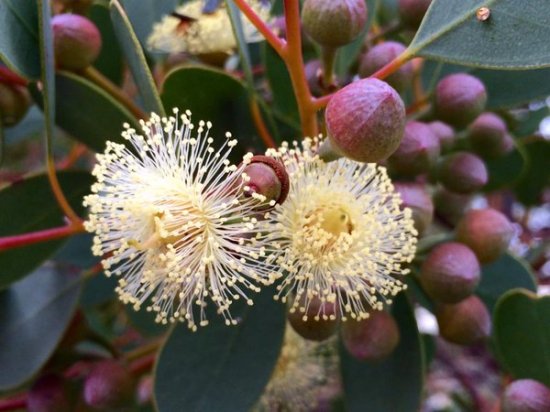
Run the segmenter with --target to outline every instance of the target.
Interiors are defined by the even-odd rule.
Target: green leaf
[[[39,21],[40,66],[41,72],[40,77],[42,88],[42,96],[45,126],[46,153],[48,158],[53,161],[53,144],[56,110],[55,103],[56,99],[55,88],[55,67],[53,43],[53,33],[51,25],[51,10],[49,0],[38,0]]]
[[[527,170],[523,175],[521,179],[517,184],[515,190],[517,196],[520,201],[527,205],[536,205],[540,200],[543,189],[550,186],[550,169],[548,166],[548,159],[550,159],[550,141],[541,139],[530,142],[524,145],[524,150],[526,151],[529,161],[529,165]]]
[[[537,110],[530,110],[526,113],[520,116],[514,123],[512,130],[513,134],[517,137],[523,137],[532,135],[538,131],[541,123],[543,119],[550,115],[550,107],[543,105],[545,106]]]
[[[8,289],[0,292],[0,391],[11,389],[19,386],[31,378],[47,361],[57,346],[75,311],[81,287],[81,282],[79,278],[51,265],[39,269],[29,276],[13,285]]]
[[[153,25],[175,9],[180,2],[177,0],[122,0],[121,2],[132,25],[134,31],[141,44],[145,46],[146,41],[152,30]]]
[[[519,289],[509,292],[499,299],[495,308],[493,332],[496,346],[502,360],[507,368],[516,379],[527,378],[538,380],[550,387],[550,295],[538,298],[533,293]]]
[[[2,0],[0,3],[0,25],[2,32],[0,39],[0,60],[20,75],[29,79],[38,79],[40,76],[40,57],[38,41],[38,31],[37,6],[35,1],[7,0]]]
[[[489,180],[482,190],[486,191],[493,191],[505,187],[512,187],[519,179],[527,166],[527,160],[522,147],[516,142],[517,147],[513,150],[503,156],[495,158],[485,159],[486,164],[489,176]]]
[[[550,66],[550,26],[548,20],[550,5],[546,0],[533,0],[526,4],[524,0],[466,0],[450,2],[446,0],[433,0],[415,37],[408,48],[408,54],[426,57],[464,65],[488,68],[511,69],[522,69],[546,67]],[[479,21],[476,16],[476,11],[482,6],[490,8],[490,18],[485,21]]]
[[[166,412],[183,410],[196,411],[247,411],[253,406],[264,390],[278,357],[283,337],[285,325],[285,306],[273,301],[272,294],[265,290],[260,295],[256,295],[254,306],[246,307],[242,314],[240,323],[235,326],[226,326],[219,315],[210,316],[210,325],[192,333],[183,325],[177,325],[168,338],[159,355],[155,373],[155,385],[154,392],[157,411]]]
[[[344,392],[348,412],[365,411],[368,406],[368,412],[407,411],[415,411],[419,408],[422,392],[424,376],[424,357],[422,339],[418,331],[413,309],[405,294],[401,293],[394,300],[392,312],[399,326],[400,332],[400,343],[393,353],[385,360],[375,363],[357,361],[341,345],[341,364]]]
[[[130,324],[138,331],[145,336],[158,336],[168,331],[168,327],[159,323],[155,322],[155,313],[151,312],[142,309],[135,311],[131,305],[125,305],[124,308]]]
[[[103,151],[107,140],[120,143],[125,142],[120,134],[123,128],[123,123],[128,122],[134,127],[139,127],[136,120],[126,108],[121,105],[102,89],[91,82],[77,75],[67,72],[59,72],[56,77],[56,91],[58,98],[56,102],[56,123],[74,138],[94,150],[99,152]],[[40,105],[40,95],[36,84],[30,86],[31,94]],[[80,110],[84,106],[87,110]]]
[[[12,184],[0,190],[0,236],[9,236],[62,226],[65,224],[62,213],[53,195],[46,175],[38,175]],[[56,240],[8,250],[0,253],[0,290],[28,274],[56,251],[63,244],[63,240]],[[58,172],[59,182],[69,202],[78,214],[83,212],[82,199],[84,194],[89,193],[92,179],[87,172]]]
[[[492,312],[498,299],[508,291],[517,288],[522,288],[534,292],[536,291],[536,287],[535,278],[529,266],[521,259],[506,253],[496,261],[482,267],[482,274],[480,283],[477,288],[476,293],[484,302],[491,312]]]
[[[111,0],[110,6],[111,14],[114,30],[124,54],[142,100],[146,111],[155,113],[162,116],[165,114],[153,77],[147,63],[142,47],[124,10],[117,0]]]

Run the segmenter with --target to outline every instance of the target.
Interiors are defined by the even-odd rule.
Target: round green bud
[[[437,159],[440,153],[440,149],[439,142],[436,136],[428,125],[424,123],[416,121],[409,121],[406,125],[403,139],[397,149],[389,159],[389,164],[390,168],[400,174],[412,176],[428,172]]]
[[[390,40],[375,46],[362,56],[359,69],[359,75],[363,78],[368,77],[393,60],[403,52],[407,48],[401,43]],[[412,81],[414,72],[412,63],[408,62],[402,66],[396,71],[385,79],[386,82],[398,91],[403,91]]]
[[[93,408],[101,410],[123,406],[132,401],[134,394],[135,382],[134,378],[128,369],[122,364],[115,360],[105,360],[96,364],[90,372],[84,383],[84,402]]]
[[[428,124],[438,139],[440,144],[441,150],[443,152],[449,151],[452,147],[456,138],[456,135],[454,129],[446,123],[439,121],[433,121]]]
[[[485,340],[490,336],[491,328],[491,320],[489,312],[483,302],[477,296],[473,295],[456,304],[448,305],[439,305],[436,309],[436,316],[441,337],[450,342],[461,345],[470,345]]]
[[[435,301],[446,303],[457,303],[472,294],[477,286],[480,280],[481,271],[479,263],[473,251],[466,246],[462,244],[454,242],[449,242],[437,246],[431,250],[423,264],[421,269],[420,282],[427,295]]]
[[[506,251],[514,233],[514,229],[511,223],[505,215],[494,209],[489,208],[487,209],[474,209],[467,212],[457,226],[456,233],[456,239],[461,242],[469,246],[474,252],[481,263],[489,263],[497,259]]]
[[[412,216],[416,230],[420,233],[423,233],[429,226],[433,220],[434,206],[431,198],[424,184],[396,182],[394,185],[396,191],[400,194],[402,201],[402,207],[409,207],[412,211]]]
[[[28,412],[69,412],[73,410],[67,386],[65,380],[60,376],[56,374],[46,374],[37,379],[29,390],[28,394],[26,407]]]
[[[442,185],[451,191],[464,194],[468,194],[477,191],[487,184],[488,180],[488,171],[482,159],[475,155],[467,152],[457,152],[445,157],[439,165],[438,170],[438,178]]]
[[[367,8],[364,0],[305,0],[302,9],[302,21],[303,27],[307,34],[316,42],[322,46],[334,48],[342,46],[351,42],[360,34],[365,26],[367,19]]]
[[[496,114],[487,112],[480,115],[469,127],[469,132],[468,136],[474,151],[480,155],[486,157],[498,157],[507,153],[511,148],[509,144],[511,138],[509,135],[506,123]]]
[[[529,379],[523,379],[514,381],[507,386],[502,397],[501,408],[502,412],[535,412],[550,411],[550,388],[535,380]]]
[[[251,161],[244,169],[243,173],[247,176],[245,184],[245,190],[250,193],[256,193],[265,196],[267,202],[283,203],[288,194],[290,182],[288,174],[282,162],[278,161],[271,157],[258,155],[252,157]]]
[[[325,114],[328,138],[320,149],[320,156],[324,158],[324,153],[335,153],[360,162],[379,162],[390,156],[398,147],[403,137],[405,122],[405,109],[403,101],[397,92],[385,82],[372,78],[368,78],[354,82],[335,93],[328,104]]]
[[[288,314],[288,320],[293,329],[301,336],[305,339],[316,341],[323,341],[334,335],[337,329],[338,321],[336,310],[336,306],[332,303],[324,302],[317,298],[313,298],[308,306],[307,311],[303,312],[296,308],[292,308]]]
[[[10,127],[20,122],[26,114],[30,106],[31,102],[30,96],[26,88],[15,85],[0,83],[0,118],[4,127]]]
[[[70,70],[80,70],[85,68],[92,64],[99,55],[101,48],[101,36],[99,31],[93,22],[87,18],[76,14],[61,14],[53,17],[51,21],[53,31],[55,60],[58,67]]]
[[[341,334],[344,345],[350,354],[356,358],[361,360],[372,361],[378,361],[383,359],[390,355],[396,348],[399,342],[400,336],[398,327],[393,317],[388,313],[384,311],[373,311],[367,319],[356,321],[352,320],[347,322],[343,322],[341,328]]]
[[[433,198],[436,215],[447,223],[454,226],[458,223],[470,206],[472,200],[472,196],[451,192],[444,188],[440,188],[435,193]]]
[[[431,0],[399,0],[399,14],[402,22],[408,27],[412,29],[418,28],[423,18],[431,3]]]
[[[437,117],[455,127],[465,127],[475,119],[485,108],[487,100],[487,94],[484,84],[477,78],[465,73],[450,74],[438,82],[435,93],[435,108]]]

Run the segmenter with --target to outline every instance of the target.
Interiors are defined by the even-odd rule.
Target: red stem
[[[0,400],[0,412],[11,411],[17,410],[20,409],[25,409],[27,401],[26,400],[26,396],[23,397],[3,400]]]
[[[154,365],[156,357],[156,355],[152,354],[136,360],[131,363],[129,367],[130,371],[135,375],[140,375],[146,373],[150,371]]]
[[[412,57],[406,50],[389,63],[370,76],[371,77],[379,79],[383,79],[391,75],[407,62]]]
[[[28,83],[29,82],[25,79],[19,76],[8,69],[4,67],[0,67],[0,83],[10,84],[14,84],[19,86],[26,87]]]
[[[84,231],[83,226],[68,225],[68,226],[44,230],[28,233],[11,236],[1,237],[0,240],[0,251],[4,251],[10,249],[30,245],[36,243],[67,237]]]

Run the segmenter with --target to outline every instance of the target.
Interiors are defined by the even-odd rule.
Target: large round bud
[[[107,360],[99,362],[95,365],[87,377],[84,384],[84,399],[87,405],[101,410],[118,407],[122,406],[131,401],[134,395],[135,380],[129,370],[119,362],[114,360]]]
[[[17,85],[11,85],[0,83],[0,119],[4,127],[10,127],[20,122],[25,115],[30,107],[31,101],[28,91],[24,88]]]
[[[489,312],[483,302],[477,296],[473,295],[456,304],[450,305],[441,305],[436,308],[436,316],[439,328],[440,334],[444,339],[450,342],[461,345],[470,345],[484,340],[490,336],[491,328],[491,320]]]
[[[401,20],[404,24],[410,28],[415,29],[419,26],[424,16],[430,5],[431,0],[399,0],[399,13]]]
[[[488,171],[482,159],[475,155],[467,152],[456,152],[444,158],[438,168],[438,179],[448,190],[459,193],[468,194],[477,191],[487,184],[488,180]]]
[[[304,29],[314,41],[323,46],[334,48],[347,44],[354,40],[362,31],[365,26],[367,19],[367,8],[364,0],[305,0],[302,11],[302,23]]]
[[[477,117],[484,110],[487,100],[487,94],[484,84],[477,78],[465,73],[450,74],[438,82],[435,93],[435,108],[437,116],[442,120],[456,127],[465,127]]]
[[[252,157],[249,164],[244,168],[243,175],[246,181],[245,190],[249,193],[254,193],[263,196],[266,202],[273,203],[283,203],[287,196],[289,191],[290,180],[283,163],[271,157],[258,155]]]
[[[439,142],[436,136],[428,125],[424,123],[416,121],[409,121],[406,126],[403,139],[397,149],[389,159],[389,164],[392,169],[401,174],[412,176],[429,171],[431,167],[435,162],[440,153],[440,149]]]
[[[502,412],[535,412],[550,411],[550,389],[540,382],[530,379],[522,379],[514,381],[508,385],[504,392],[502,399],[501,408]]]
[[[54,48],[56,64],[61,68],[72,70],[80,70],[85,68],[92,64],[99,55],[101,48],[101,36],[99,31],[92,21],[85,17],[75,14],[61,14],[53,17],[51,22],[53,31],[54,41]]]
[[[452,127],[445,123],[440,121],[433,121],[428,124],[438,139],[440,144],[441,150],[443,152],[449,151],[452,147],[454,143],[456,136],[455,132]]]
[[[336,92],[328,104],[325,115],[328,137],[321,148],[320,154],[323,158],[323,152],[334,152],[360,162],[379,162],[390,156],[398,147],[402,139],[405,125],[405,109],[403,101],[397,92],[385,82],[372,78],[367,78],[353,83]]]
[[[458,224],[456,232],[456,239],[461,242],[469,246],[474,252],[482,264],[489,263],[497,259],[506,251],[514,233],[514,229],[512,225],[505,215],[494,209],[489,208],[487,209],[479,209],[469,210]]]
[[[403,44],[393,41],[387,41],[373,47],[361,58],[359,70],[359,74],[362,78],[370,76],[400,55],[406,48]],[[402,91],[411,83],[413,75],[413,66],[410,61],[402,66],[396,71],[384,80],[398,91]]]
[[[454,226],[458,223],[470,206],[472,201],[472,195],[465,195],[451,192],[444,188],[440,188],[435,193],[433,198],[436,215],[449,224]]]
[[[398,345],[400,336],[398,327],[393,317],[388,313],[384,311],[373,311],[367,319],[356,321],[343,322],[341,328],[342,340],[346,348],[351,355],[360,360],[375,361],[382,360],[391,354]]]
[[[410,208],[412,211],[412,216],[416,230],[420,233],[424,232],[431,223],[433,218],[434,206],[431,198],[424,184],[396,182],[394,185],[396,190],[400,195],[402,200],[402,206]]]
[[[436,301],[444,303],[457,303],[472,294],[477,286],[480,280],[481,271],[479,263],[474,253],[466,246],[462,244],[454,242],[450,242],[436,246],[428,255],[421,268],[420,282],[423,288],[429,297]]]
[[[27,402],[26,406],[28,412],[69,412],[73,410],[65,381],[61,376],[54,374],[46,374],[37,379],[28,392]]]
[[[322,341],[327,339],[335,333],[338,323],[338,319],[336,311],[336,307],[333,303],[327,302],[323,302],[318,298],[312,298],[306,312],[302,312],[296,308],[291,308],[288,314],[288,320],[294,330],[305,339],[316,341]]]
[[[481,156],[490,157],[498,157],[503,155],[510,150],[508,129],[506,123],[498,115],[488,112],[480,115],[469,127],[469,137],[473,150]]]

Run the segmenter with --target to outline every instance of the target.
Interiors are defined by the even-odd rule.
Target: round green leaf
[[[0,25],[2,33],[0,37],[0,59],[13,70],[25,77],[31,79],[38,79],[40,76],[40,56],[38,42],[38,32],[37,5],[35,1],[8,0],[2,0],[0,3]]]
[[[465,0],[459,1],[433,0],[420,28],[408,49],[409,53],[418,56],[423,56],[460,64],[487,68],[516,69],[537,68],[550,66],[550,27],[547,22],[550,11],[550,4],[545,0],[531,0],[526,7],[525,0]],[[483,6],[490,9],[490,18],[485,21],[477,20],[476,11]]]
[[[500,188],[513,186],[516,181],[520,178],[527,166],[526,158],[523,152],[522,147],[518,146],[513,150],[505,155],[497,158],[485,159],[486,164],[489,176],[489,180],[482,190],[486,191],[492,191]]]
[[[209,317],[211,323],[195,332],[189,331],[183,324],[174,327],[159,355],[156,368],[154,394],[158,412],[168,412],[186,410],[198,412],[203,411],[248,411],[260,397],[268,381],[278,357],[283,337],[285,325],[285,316],[284,305],[274,302],[271,293],[265,291],[256,297],[254,306],[245,308],[238,326],[226,326],[219,315],[213,314]]]
[[[550,159],[550,141],[541,139],[530,142],[524,145],[524,149],[527,153],[529,165],[526,171],[518,182],[515,190],[519,200],[526,205],[532,205],[536,204],[540,201],[541,193],[545,187],[550,186],[550,167],[548,167],[548,159]]]
[[[26,278],[14,284],[8,289],[0,292],[0,391],[11,389],[19,386],[28,380],[45,364],[55,349],[70,321],[76,308],[81,286],[81,281],[78,277],[52,265],[48,265],[39,269]]]
[[[46,175],[38,175],[12,184],[0,190],[0,236],[10,236],[62,226],[65,224],[62,213],[53,195]],[[26,275],[37,267],[63,244],[63,240],[55,240],[12,249],[0,253],[0,290]],[[92,178],[87,172],[58,172],[60,184],[69,202],[77,213],[81,214],[84,210],[81,198],[91,190]]]
[[[534,275],[526,263],[519,258],[515,257],[507,253],[493,263],[482,266],[482,274],[480,283],[477,288],[476,293],[484,302],[491,312],[494,308],[497,301],[500,297],[511,289],[520,288],[535,292],[536,286]]]
[[[494,337],[496,346],[500,356],[506,367],[515,378],[528,378],[537,380],[550,386],[550,295],[539,298],[533,293],[518,289],[507,293],[496,303],[494,318]]]
[[[421,337],[418,331],[413,309],[405,294],[401,293],[395,299],[393,304],[392,313],[398,323],[400,332],[400,343],[393,353],[385,360],[375,363],[358,361],[350,355],[342,345],[340,350],[341,358],[341,368],[344,390],[344,396],[348,412],[362,411],[376,412],[399,411],[415,411],[419,408],[422,392],[424,376],[424,350]]]

